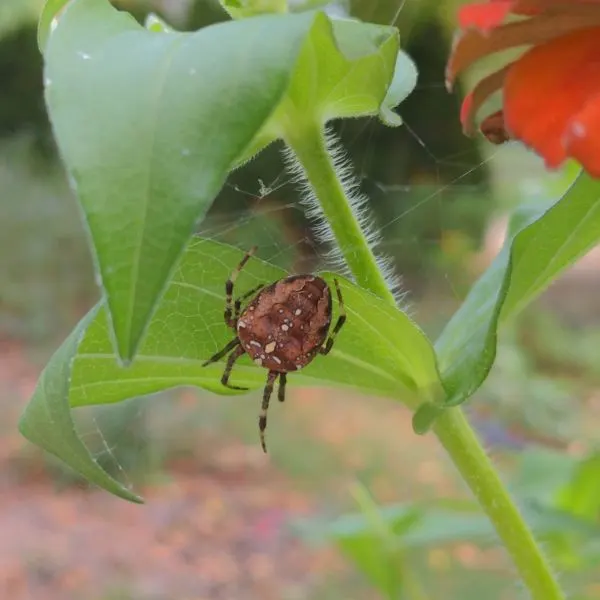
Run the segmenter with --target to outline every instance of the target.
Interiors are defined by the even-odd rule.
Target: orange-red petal
[[[596,26],[600,26],[600,11],[597,6],[592,6],[579,5],[567,13],[550,13],[512,23],[501,25],[487,32],[472,28],[460,33],[454,42],[450,57],[446,67],[446,85],[450,89],[457,75],[478,60],[490,54],[517,46],[544,44],[554,39],[562,38],[572,32],[578,32],[585,28]]]
[[[549,167],[555,167],[561,164],[567,156],[565,141],[571,121],[585,108],[588,101],[600,94],[600,27],[593,27],[576,31],[535,47],[528,51],[512,66],[506,77],[504,89],[504,115],[506,127],[515,138],[519,139],[543,156]],[[588,130],[590,136],[599,135],[599,130]]]
[[[600,0],[488,0],[487,2],[469,3],[458,9],[458,23],[460,28],[465,29],[473,27],[483,31],[486,31],[500,25],[509,14],[533,16],[548,11],[567,13],[578,5],[599,4]]]
[[[482,30],[488,30],[501,24],[506,17],[511,11],[514,2],[513,0],[505,1],[500,1],[496,0],[491,2],[467,4],[458,10],[458,23],[460,28],[465,29],[471,27],[475,27]]]
[[[569,123],[563,139],[565,150],[567,155],[577,160],[592,176],[600,178],[600,94],[588,100],[584,108]]]
[[[461,109],[460,118],[464,133],[469,136],[475,132],[475,115],[483,103],[494,93],[502,88],[506,75],[513,63],[511,63],[503,68],[493,73],[479,81],[479,82],[472,92],[467,95],[463,102]]]

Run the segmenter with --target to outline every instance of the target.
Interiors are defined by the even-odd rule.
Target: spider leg
[[[260,284],[253,288],[249,291],[245,293],[239,298],[235,300],[233,321],[237,324],[238,319],[241,311],[241,305],[244,300],[257,292],[264,287],[264,284]]]
[[[267,414],[270,398],[274,389],[274,385],[279,373],[274,371],[269,371],[267,378],[267,382],[264,389],[263,397],[259,419],[259,423],[260,439],[262,448],[265,453],[267,452],[265,440],[265,431],[267,424]]]
[[[335,339],[345,322],[347,317],[345,310],[342,296],[338,281],[337,279],[334,279],[338,299],[339,309],[339,315],[335,326],[324,346],[321,347],[319,351],[322,355],[328,354],[332,349]]]
[[[233,303],[233,295],[234,285],[238,275],[250,258],[256,251],[258,247],[254,246],[244,256],[237,267],[231,274],[229,279],[225,282],[226,304],[225,303],[224,318],[225,322],[230,328],[235,328],[235,319],[232,318],[234,308]]]
[[[234,348],[240,344],[239,339],[236,337],[227,344],[226,346],[211,357],[202,364],[202,367],[204,367],[219,360],[232,350]]]
[[[287,379],[287,374],[285,373],[281,373],[279,379],[278,398],[279,402],[284,402],[285,398],[285,394]]]
[[[241,346],[237,346],[233,351],[228,358],[224,373],[223,374],[221,380],[222,385],[231,389],[238,390],[248,390],[249,388],[245,387],[237,386],[229,384],[229,378],[231,374],[235,361],[245,353],[245,349]]]

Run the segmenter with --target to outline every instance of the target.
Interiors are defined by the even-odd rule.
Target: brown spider
[[[283,403],[288,372],[298,370],[309,364],[317,354],[329,354],[336,336],[345,322],[346,318],[342,296],[338,281],[334,279],[339,305],[339,317],[330,336],[328,334],[332,318],[332,300],[329,286],[322,278],[308,274],[290,276],[266,285],[260,284],[233,302],[234,284],[239,273],[255,251],[254,246],[244,257],[225,284],[226,299],[224,315],[225,323],[237,333],[236,337],[201,366],[205,366],[219,360],[230,352],[221,380],[222,384],[230,389],[245,390],[249,388],[231,385],[229,380],[235,361],[244,354],[248,354],[255,363],[268,369],[267,381],[264,390],[259,422],[260,439],[262,448],[266,453],[265,432],[267,421],[267,411],[276,380],[279,378],[278,400]],[[254,294],[253,298],[242,311],[242,302]]]

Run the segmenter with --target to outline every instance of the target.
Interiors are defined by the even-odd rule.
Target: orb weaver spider
[[[338,280],[334,278],[339,310],[339,316],[330,335],[329,331],[332,319],[332,295],[329,286],[323,278],[310,274],[291,275],[266,285],[262,284],[250,290],[234,300],[234,286],[240,272],[258,248],[254,247],[246,253],[225,284],[226,295],[224,315],[225,324],[236,332],[236,337],[201,365],[206,366],[219,360],[229,354],[221,380],[222,384],[230,389],[243,390],[247,388],[230,384],[229,380],[236,360],[246,353],[258,365],[268,370],[258,422],[262,450],[266,452],[265,434],[269,404],[276,381],[279,380],[278,401],[284,402],[288,373],[299,370],[310,364],[317,354],[326,355],[331,351],[336,337],[346,321],[346,313]],[[242,302],[251,297],[246,306],[242,310]]]

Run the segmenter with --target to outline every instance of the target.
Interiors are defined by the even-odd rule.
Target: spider
[[[339,315],[332,332],[328,335],[332,319],[332,300],[330,288],[322,278],[309,274],[293,275],[277,280],[269,285],[261,284],[234,300],[233,295],[235,280],[257,248],[253,247],[242,259],[225,284],[226,297],[224,315],[225,324],[236,332],[236,337],[201,365],[206,366],[219,360],[230,353],[220,382],[229,389],[244,390],[249,389],[230,384],[229,380],[235,361],[246,353],[256,364],[268,370],[258,422],[262,449],[266,453],[265,433],[269,403],[277,379],[279,379],[278,400],[284,402],[288,372],[301,369],[307,365],[319,354],[326,355],[331,351],[336,337],[346,320],[346,315],[342,296],[338,281],[334,278],[339,308]],[[254,296],[242,311],[242,302],[253,295]]]

